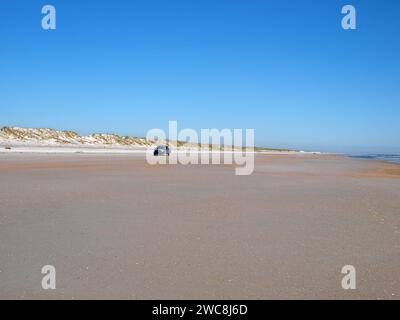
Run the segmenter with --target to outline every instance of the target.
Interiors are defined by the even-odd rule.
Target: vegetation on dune
[[[130,136],[122,136],[114,134],[102,133],[97,133],[86,136],[81,136],[76,132],[67,130],[63,131],[47,128],[31,128],[9,127],[3,127],[0,131],[0,138],[7,140],[27,141],[43,143],[59,144],[63,145],[72,144],[84,144],[107,145],[111,146],[115,145],[126,146],[152,146],[157,142],[148,140],[146,138]],[[182,148],[197,148],[203,150],[213,150],[226,151],[233,150],[237,151],[240,150],[244,151],[248,150],[261,151],[278,151],[282,152],[291,150],[285,149],[268,148],[258,147],[251,148],[245,147],[233,146],[205,143],[192,143],[185,141],[170,141],[167,139],[166,141],[157,143],[157,144],[167,144],[173,147]]]

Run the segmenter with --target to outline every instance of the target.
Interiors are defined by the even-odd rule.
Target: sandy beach
[[[248,176],[236,176],[231,165],[148,165],[143,154],[12,154],[0,153],[0,299],[118,299],[336,299],[400,299],[400,165],[329,155],[302,154],[284,155],[257,155],[254,174]],[[41,286],[41,267],[48,264],[55,266],[57,273],[57,289],[45,291]],[[343,265],[353,265],[357,271],[357,290],[344,290],[341,286]]]

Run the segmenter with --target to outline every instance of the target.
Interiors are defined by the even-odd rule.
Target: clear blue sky
[[[75,130],[83,134],[98,132],[143,135],[151,128],[166,128],[169,120],[178,120],[180,128],[255,128],[257,145],[339,151],[391,152],[400,154],[400,1],[364,0],[360,1],[316,0],[112,0],[97,1],[57,0],[1,0],[0,8],[0,126],[50,127]],[[44,31],[41,27],[41,7],[51,3],[57,8],[57,31]],[[351,4],[357,8],[357,31],[346,31],[341,28],[341,6]]]

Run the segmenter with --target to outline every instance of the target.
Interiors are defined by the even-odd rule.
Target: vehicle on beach
[[[169,146],[165,145],[160,145],[162,146],[157,146],[155,150],[154,151],[154,156],[159,156],[164,155],[169,156],[170,154],[170,150]]]

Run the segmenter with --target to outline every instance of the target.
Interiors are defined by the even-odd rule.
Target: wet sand
[[[118,299],[335,299],[400,299],[400,170],[398,165],[374,161],[323,155],[257,155],[255,173],[250,176],[235,176],[234,166],[214,165],[193,165],[149,166],[142,155],[24,154],[0,154],[0,299],[84,299],[89,298]],[[57,289],[46,291],[41,288],[41,267],[50,264],[57,269]],[[354,265],[357,271],[357,290],[343,290],[341,268],[345,265]]]

